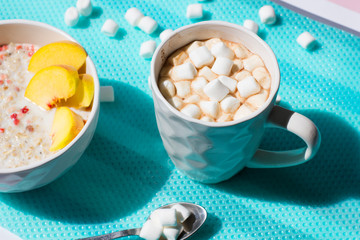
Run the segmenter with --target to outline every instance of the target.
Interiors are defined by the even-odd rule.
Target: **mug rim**
[[[150,84],[152,92],[158,96],[160,101],[167,106],[170,111],[177,116],[190,122],[201,125],[218,128],[232,126],[249,120],[254,118],[259,115],[266,110],[274,99],[277,94],[279,88],[280,82],[280,72],[278,62],[276,57],[273,51],[267,43],[256,34],[242,26],[236,24],[223,21],[204,21],[202,22],[196,23],[184,26],[179,28],[174,31],[170,37],[160,43],[153,55],[151,62]],[[199,26],[209,26],[207,25],[218,26],[223,26],[232,28],[238,31],[244,32],[252,37],[266,49],[269,56],[274,64],[275,69],[275,77],[270,80],[275,81],[272,86],[267,100],[260,108],[248,115],[240,119],[231,121],[221,122],[209,122],[187,116],[176,109],[169,103],[161,93],[158,87],[157,80],[157,76],[155,76],[155,68],[157,56],[160,54],[162,49],[165,44],[177,34],[183,31],[191,28],[195,28]],[[176,48],[173,52],[177,50]]]
[[[33,163],[18,167],[12,168],[0,168],[0,174],[8,174],[27,171],[37,168],[48,163],[57,158],[69,150],[84,134],[89,128],[89,127],[94,120],[97,113],[99,109],[99,102],[100,84],[96,68],[94,63],[88,54],[87,56],[86,61],[86,66],[94,72],[94,76],[92,75],[94,82],[94,95],[92,103],[92,107],[88,118],[85,125],[73,140],[68,144],[65,147],[44,159]],[[57,28],[48,24],[36,21],[21,19],[10,19],[8,20],[0,20],[0,25],[8,25],[15,24],[35,26],[45,29],[49,31],[55,32],[63,36],[68,40],[75,42],[82,46],[82,45],[78,42],[70,35],[64,31]]]

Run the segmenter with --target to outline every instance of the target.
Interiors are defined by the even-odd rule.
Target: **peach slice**
[[[79,77],[76,69],[70,66],[51,66],[43,69],[36,73],[30,81],[25,91],[25,97],[36,104],[43,108],[43,109],[48,110],[55,106],[57,102],[58,102],[62,99],[66,100],[74,95],[79,81]]]
[[[89,107],[92,101],[94,94],[94,83],[93,78],[91,75],[87,74],[81,74],[80,76],[79,74],[80,80],[77,89],[74,95],[67,100],[65,101],[63,105],[76,108]]]
[[[81,116],[80,116],[71,110],[67,107],[60,107],[56,109],[56,110],[51,131],[52,144],[49,151],[55,151],[59,150],[63,148],[67,145],[74,139],[84,126],[84,122]]]
[[[67,65],[72,66],[78,70],[85,64],[87,55],[86,51],[78,44],[74,42],[68,41],[64,41],[62,42],[56,42],[48,44],[42,47],[37,51],[35,53],[30,60],[28,67],[28,71],[35,73],[44,68],[54,65]]]

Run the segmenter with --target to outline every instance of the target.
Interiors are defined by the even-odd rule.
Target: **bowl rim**
[[[0,175],[4,174],[8,174],[28,171],[46,164],[57,158],[69,150],[84,134],[88,130],[93,120],[94,121],[100,106],[99,102],[100,84],[96,68],[94,63],[88,54],[86,60],[87,68],[91,69],[94,73],[92,76],[94,80],[94,94],[91,111],[86,123],[82,129],[78,134],[67,146],[44,159],[30,164],[17,167],[13,168],[0,168]],[[79,42],[78,42],[70,35],[64,31],[57,28],[48,24],[32,20],[14,19],[8,20],[0,20],[0,25],[7,25],[14,24],[35,26],[43,28],[50,31],[55,32],[64,36],[68,40],[75,42],[82,46]]]

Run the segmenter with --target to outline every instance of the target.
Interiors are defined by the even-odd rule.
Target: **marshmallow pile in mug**
[[[181,112],[190,117],[210,122],[223,122],[237,120],[242,118],[255,111],[263,105],[268,98],[271,82],[271,77],[262,60],[261,57],[251,52],[242,44],[216,38],[212,38],[204,41],[195,41],[176,51],[169,57],[161,69],[158,83],[160,91],[170,104]]]

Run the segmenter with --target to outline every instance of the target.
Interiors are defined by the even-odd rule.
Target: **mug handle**
[[[272,127],[284,129],[297,135],[306,143],[307,147],[292,150],[280,151],[271,151],[258,149],[253,158],[246,166],[249,168],[277,168],[293,166],[306,162],[312,158],[315,155],[319,148],[321,140],[321,136],[319,131],[315,124],[308,118],[300,114],[275,105],[269,115],[267,127]]]

